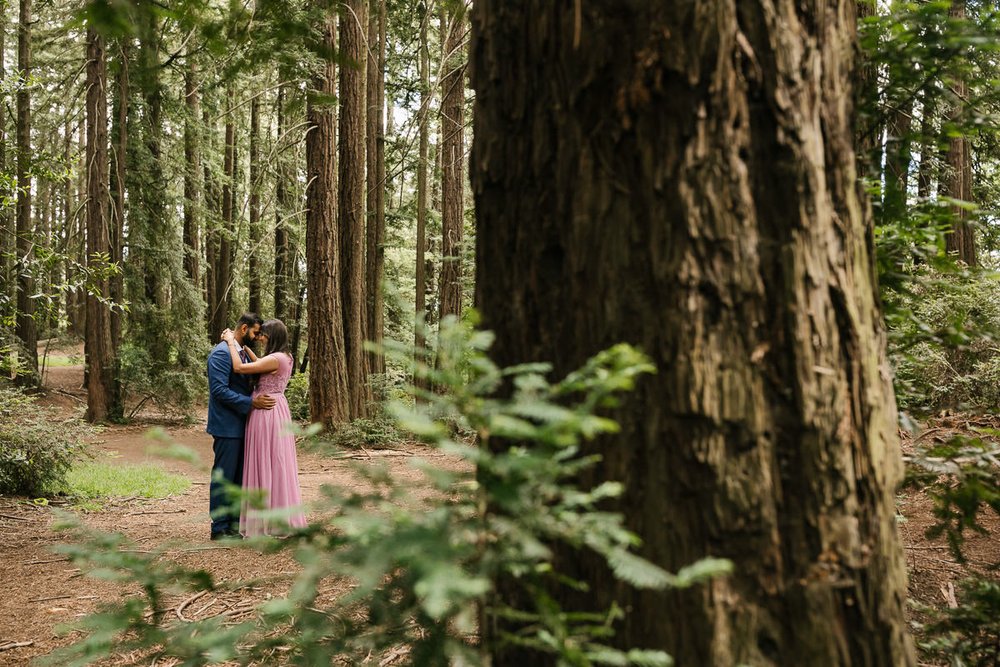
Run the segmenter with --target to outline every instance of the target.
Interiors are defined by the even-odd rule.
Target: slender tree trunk
[[[637,591],[617,582],[596,560],[578,552],[558,556],[556,570],[590,585],[586,595],[557,594],[564,603],[605,610],[613,599],[629,612],[616,639],[623,646],[667,650],[679,665],[911,666],[916,663],[905,620],[906,575],[895,519],[894,492],[902,474],[894,402],[866,232],[870,212],[859,194],[854,150],[851,58],[855,36],[853,0],[777,3],[530,2],[526,0],[478,0],[474,5],[473,80],[476,96],[472,182],[477,210],[477,298],[485,326],[497,334],[492,356],[501,365],[545,360],[560,378],[600,350],[625,340],[648,353],[658,368],[611,415],[622,431],[586,448],[604,458],[584,484],[621,479],[624,490],[616,505],[643,540],[642,555],[672,571],[709,554],[735,561],[732,575],[682,592]],[[552,660],[524,649],[496,650],[494,665],[549,665]],[[482,629],[488,646],[496,647],[497,629],[513,621],[494,619]],[[513,585],[500,582],[502,598],[510,601]]]
[[[118,42],[118,61],[115,73],[112,130],[113,149],[111,156],[110,186],[112,199],[110,234],[110,246],[112,261],[121,268],[124,256],[125,223],[126,217],[126,167],[128,144],[130,97],[129,70],[130,60],[130,48],[127,40],[121,38]],[[111,331],[112,343],[117,360],[122,334],[122,303],[124,299],[124,284],[121,269],[110,280],[111,298],[115,305],[111,314]]]
[[[366,416],[371,394],[368,379],[368,356],[363,347],[366,338],[365,299],[365,169],[365,104],[367,0],[349,0],[341,5],[340,28],[340,52],[346,60],[339,73],[340,112],[339,121],[339,190],[337,218],[340,229],[341,289],[343,327],[347,360],[350,415],[352,419]]]
[[[200,225],[198,213],[200,202],[200,191],[199,182],[202,177],[201,170],[199,146],[199,125],[200,119],[197,65],[193,56],[189,54],[187,68],[185,72],[185,103],[184,148],[185,162],[184,185],[184,226],[183,233],[185,250],[184,261],[185,274],[197,289],[201,282],[199,266],[201,254],[199,233]]]
[[[74,240],[73,227],[74,218],[73,203],[73,182],[71,177],[67,176],[62,183],[63,219],[64,217],[62,250],[64,257],[64,269],[66,277],[66,284],[71,285],[76,276],[71,256],[69,251]],[[67,321],[67,333],[78,334],[74,327],[75,289],[69,288],[64,290],[63,300],[65,304],[65,313]],[[70,164],[72,147],[72,129],[70,119],[66,118],[63,129],[63,159],[65,164]]]
[[[249,228],[250,232],[249,247],[249,310],[255,313],[261,313],[261,287],[260,264],[258,256],[262,241],[262,232],[260,220],[260,197],[259,132],[259,96],[255,95],[251,102],[250,136],[249,157],[250,163],[249,182]]]
[[[33,223],[34,235],[37,246],[46,249],[51,248],[51,231],[49,221],[49,194],[51,187],[51,181],[44,177],[38,177],[35,182],[34,212],[35,219]],[[39,330],[38,334],[41,339],[50,337],[52,321],[52,312],[51,303],[47,299],[36,305],[36,324]],[[48,274],[40,273],[42,286],[50,282]],[[34,147],[40,152],[46,151],[44,145]],[[41,309],[37,310],[40,304]]]
[[[226,92],[226,122],[225,126],[224,171],[221,193],[221,227],[215,237],[216,243],[216,269],[214,273],[215,289],[215,304],[210,331],[210,339],[213,334],[216,340],[229,323],[230,293],[232,282],[232,239],[234,231],[235,141],[235,111],[234,107],[235,91],[231,83]]]
[[[107,82],[104,40],[92,26],[87,32],[86,105],[87,145],[86,152],[88,195],[86,208],[87,226],[87,262],[92,275],[87,297],[87,318],[85,342],[86,365],[89,370],[87,419],[92,422],[102,422],[109,418],[122,416],[117,379],[115,355],[111,332],[111,314],[109,306],[101,298],[111,298],[110,282],[106,277],[95,278],[109,265],[111,257],[109,215],[110,205],[107,118]]]
[[[286,320],[289,314],[288,299],[290,261],[289,248],[289,232],[287,222],[291,205],[289,172],[285,150],[285,110],[284,106],[286,85],[279,86],[276,106],[277,126],[277,138],[276,157],[277,165],[274,246],[274,313],[276,318]]]
[[[882,113],[879,106],[878,68],[874,59],[868,54],[861,54],[858,65],[858,80],[855,89],[855,106],[857,110],[856,148],[859,164],[859,171],[862,176],[877,180],[881,172],[881,140],[883,132]],[[877,16],[877,0],[855,0],[855,7],[857,14],[857,23]]]
[[[920,154],[920,161],[917,176],[917,195],[919,199],[923,200],[930,196],[934,170],[934,164],[936,149],[936,136],[934,126],[934,106],[933,99],[930,93],[925,91],[921,105],[920,144],[919,148]]]
[[[313,0],[316,8],[325,13],[320,46],[325,54],[324,67],[313,80],[307,102],[308,129],[306,136],[307,187],[306,192],[306,250],[308,305],[308,349],[313,361],[309,368],[310,419],[329,428],[349,418],[347,365],[344,346],[343,316],[340,295],[340,262],[336,213],[336,154],[334,147],[336,117],[329,98],[335,95],[336,68],[333,56],[336,52],[336,30],[333,0]]]
[[[911,157],[911,137],[913,102],[911,97],[891,111],[887,128],[885,191],[883,202],[883,211],[887,219],[900,219],[907,214],[907,195]]]
[[[221,197],[218,184],[213,174],[209,161],[205,159],[204,164],[205,209],[206,215],[204,239],[205,243],[205,267],[206,275],[205,286],[208,339],[211,344],[218,343],[221,330],[215,328],[218,321],[217,314],[219,307],[216,283],[219,258],[219,220],[221,216]],[[212,137],[214,133],[208,111],[203,110],[203,127],[206,135],[204,144],[208,151],[213,151]]]
[[[426,347],[425,330],[427,320],[425,258],[428,197],[428,162],[430,105],[433,97],[429,76],[430,64],[428,37],[428,26],[431,14],[426,9],[421,21],[419,39],[420,92],[421,98],[418,121],[419,142],[417,172],[417,201],[416,242],[414,346],[418,356]],[[414,378],[418,386],[424,386],[423,378]]]
[[[16,334],[22,344],[28,373],[20,381],[25,384],[33,384],[38,370],[37,349],[37,330],[35,320],[34,281],[32,277],[34,258],[32,220],[31,181],[29,173],[31,156],[30,130],[31,126],[30,92],[27,86],[19,88],[16,96],[17,116],[16,140],[17,146],[17,161],[16,242],[17,260],[15,267],[17,274],[17,303]],[[19,0],[18,53],[18,68],[22,78],[27,81],[31,75],[31,45],[32,5],[31,0]]]
[[[15,311],[13,307],[17,297],[14,279],[14,267],[17,255],[16,241],[17,237],[15,219],[9,214],[9,207],[0,207],[0,279],[2,279],[2,292],[0,298],[5,305],[0,313],[1,317],[15,316]],[[8,28],[6,0],[0,0],[0,51],[0,79],[6,79],[7,75],[5,59],[6,33]],[[7,104],[0,104],[0,173],[8,174],[7,155]],[[8,196],[10,192],[4,192],[4,196]]]
[[[77,124],[78,132],[76,146],[78,157],[76,191],[77,211],[73,223],[73,239],[68,251],[78,266],[86,266],[86,211],[87,189],[86,144],[86,127],[84,121]],[[78,283],[73,300],[74,304],[73,327],[77,334],[85,337],[86,327],[86,286]],[[85,366],[84,373],[84,388],[88,376],[88,372]]]
[[[947,170],[941,181],[942,192],[945,196],[964,201],[971,201],[971,190],[972,168],[967,137],[961,134],[949,138],[946,162]],[[969,213],[963,206],[953,206],[952,211],[952,228],[945,236],[946,250],[970,267],[978,266],[973,227],[969,223]],[[963,116],[965,102],[968,97],[968,86],[960,73],[955,75],[951,85],[953,101],[950,114],[953,121],[959,120]],[[949,17],[963,21],[966,17],[966,0],[954,0],[949,10]]]
[[[141,89],[144,96],[145,112],[143,116],[143,158],[138,191],[142,209],[140,225],[144,243],[142,268],[146,304],[159,309],[167,305],[169,293],[169,259],[171,240],[173,236],[167,216],[167,200],[163,164],[162,139],[164,129],[162,121],[162,86],[160,78],[160,29],[155,12],[147,12],[141,35]],[[154,318],[144,318],[143,326],[149,335],[159,325]]]
[[[448,17],[444,50],[443,75],[441,80],[442,184],[442,261],[439,276],[439,318],[444,319],[447,315],[460,316],[462,308],[462,277],[461,258],[464,217],[463,187],[464,183],[464,123],[466,54],[463,46],[466,36],[466,20],[462,5],[457,5]]]
[[[368,339],[380,345],[383,339],[384,319],[384,299],[382,291],[384,276],[385,196],[385,130],[384,126],[385,84],[385,0],[375,0],[370,12],[368,31],[369,56],[367,60],[367,172],[368,176],[366,278],[367,312],[367,325]],[[370,371],[374,373],[384,373],[384,359],[380,353],[372,353],[369,357]]]

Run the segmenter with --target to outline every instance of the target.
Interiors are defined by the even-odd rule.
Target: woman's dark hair
[[[287,328],[281,320],[277,319],[270,319],[263,322],[260,333],[268,337],[267,344],[264,356],[277,352],[281,352],[290,355],[289,349]]]

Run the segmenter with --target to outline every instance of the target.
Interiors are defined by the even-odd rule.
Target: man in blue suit
[[[223,482],[216,479],[218,470],[226,481],[238,485],[242,483],[244,440],[246,422],[250,409],[272,409],[276,401],[265,393],[252,398],[251,376],[234,374],[228,344],[222,340],[208,356],[208,370],[209,392],[207,432],[214,437],[214,459],[210,489],[211,540],[238,535],[239,512],[229,507]],[[260,330],[262,319],[254,313],[243,313],[233,329],[239,347],[252,345]]]

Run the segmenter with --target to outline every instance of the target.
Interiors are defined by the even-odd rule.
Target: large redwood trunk
[[[24,361],[30,373],[24,376],[22,382],[29,384],[33,383],[38,369],[37,356],[37,328],[34,316],[35,312],[33,271],[34,245],[31,210],[31,179],[29,173],[31,154],[30,131],[31,121],[30,93],[27,85],[19,88],[16,96],[17,118],[16,136],[17,152],[16,244],[17,302],[16,333],[23,346]],[[31,74],[31,45],[32,5],[31,0],[20,0],[18,34],[18,68],[22,77],[27,80]]]
[[[201,168],[200,161],[200,137],[199,124],[200,120],[197,66],[193,56],[189,54],[187,68],[185,72],[185,103],[186,111],[184,129],[184,150],[185,160],[184,183],[184,222],[183,235],[185,252],[184,259],[185,274],[197,290],[201,282],[200,269],[201,250],[200,245],[200,220],[199,216]]]
[[[92,26],[87,32],[86,101],[87,226],[87,266],[98,277],[111,259],[110,208],[107,115],[107,82],[104,40]],[[116,358],[111,329],[111,312],[106,300],[111,297],[110,281],[105,277],[98,279],[92,277],[86,298],[86,322],[85,353],[88,372],[87,391],[88,395],[87,420],[94,422],[123,417],[117,375]]]
[[[941,195],[969,203],[972,199],[972,170],[970,141],[965,135],[957,134],[949,138],[946,162],[946,173],[941,177]],[[971,268],[978,265],[974,233],[973,229],[969,222],[969,212],[964,206],[953,206],[952,211],[952,228],[945,236],[946,250]],[[953,92],[950,114],[952,121],[959,121],[964,113],[963,105],[967,103],[969,88],[960,72],[954,76],[951,86]],[[966,0],[953,0],[948,17],[963,21],[966,17]]]
[[[749,0],[694,3],[605,0],[476,0],[473,11],[473,81],[476,99],[472,172],[477,214],[477,298],[486,327],[496,332],[494,355],[500,364],[550,360],[558,378],[600,350],[624,340],[642,348],[659,368],[614,412],[622,433],[597,445],[604,460],[595,476],[625,482],[620,508],[643,541],[642,554],[672,571],[707,555],[733,559],[733,575],[685,592],[639,592],[619,584],[595,561],[573,554],[558,566],[592,586],[582,604],[604,606],[617,599],[628,613],[618,639],[624,645],[668,650],[680,665],[796,665],[909,666],[915,661],[904,618],[905,568],[895,526],[894,491],[901,474],[894,401],[865,230],[870,215],[857,185],[851,95],[855,0],[774,3]],[[495,665],[552,664],[541,656],[512,650],[497,654]]]
[[[442,257],[440,277],[439,319],[451,315],[460,316],[462,308],[462,283],[461,254],[464,220],[464,120],[466,53],[463,46],[467,35],[465,13],[462,5],[454,5],[447,17],[442,68],[441,89],[441,137],[442,203]]]
[[[385,102],[386,0],[376,0],[370,10],[368,29],[369,56],[367,60],[367,126],[366,130],[367,154],[367,197],[366,304],[367,332],[368,339],[379,345],[383,341],[384,318],[384,298],[383,294],[385,226],[385,194],[386,188],[384,106]],[[371,373],[383,373],[385,369],[383,356],[374,352],[368,356]]]
[[[327,54],[324,67],[313,79],[307,101],[306,161],[307,165],[306,216],[306,249],[308,306],[308,333],[310,419],[329,427],[349,419],[347,372],[340,295],[340,265],[336,211],[336,187],[335,116],[330,100],[335,93],[336,69],[332,54],[336,53],[335,17],[332,0],[314,0],[313,7],[323,14],[320,48]]]
[[[349,0],[341,5],[340,36],[341,53],[347,62],[340,68],[339,159],[338,222],[340,229],[341,290],[344,339],[347,359],[350,418],[365,417],[372,396],[368,380],[369,369],[368,356],[363,346],[367,333],[365,286],[365,234],[366,96],[366,56],[367,0]]]
[[[250,137],[249,156],[250,163],[249,222],[250,235],[249,242],[249,311],[256,313],[261,313],[261,288],[260,263],[259,259],[261,239],[260,208],[260,195],[259,132],[259,96],[255,95],[251,103]]]

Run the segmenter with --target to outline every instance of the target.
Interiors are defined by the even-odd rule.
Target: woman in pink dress
[[[228,329],[222,336],[229,346],[234,372],[241,374],[259,374],[254,396],[266,394],[276,399],[272,410],[251,410],[246,427],[242,486],[245,492],[261,490],[265,492],[264,505],[268,510],[288,509],[289,513],[278,519],[265,516],[245,499],[242,506],[239,531],[244,537],[287,534],[289,528],[300,528],[306,525],[305,516],[296,509],[302,504],[298,477],[295,441],[290,429],[292,419],[284,392],[291,375],[293,360],[288,351],[288,336],[286,327],[280,320],[272,319],[264,322],[258,335],[265,349],[264,356],[258,359],[248,348],[240,349],[232,333]]]

